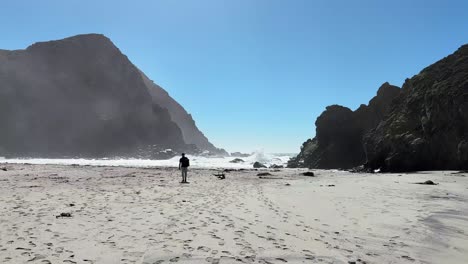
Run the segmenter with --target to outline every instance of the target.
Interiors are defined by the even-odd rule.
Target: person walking
[[[187,174],[188,168],[190,165],[189,159],[186,156],[185,158],[185,153],[182,153],[182,158],[180,158],[179,163],[179,170],[181,170],[182,176],[182,182],[180,183],[188,183],[187,180]]]

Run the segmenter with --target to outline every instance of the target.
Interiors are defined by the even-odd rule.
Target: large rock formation
[[[368,105],[362,105],[354,112],[348,108],[337,105],[328,106],[324,112],[318,117],[315,123],[316,127],[316,135],[314,139],[310,139],[304,143],[298,156],[290,160],[288,164],[289,167],[305,167],[327,169],[333,169],[337,168],[346,169],[354,167],[364,163],[366,160],[365,152],[363,146],[363,138],[364,134],[377,125],[386,115],[390,109],[390,105],[394,98],[400,93],[400,89],[385,82],[379,89],[376,96],[371,100]]]
[[[468,169],[468,45],[464,45],[453,54],[426,68],[411,79],[407,79],[401,89],[385,83],[367,106],[363,105],[353,112],[347,108],[338,106],[331,106],[316,120],[316,137],[303,143],[300,154],[289,162],[290,167],[333,168],[348,168],[364,164],[368,170],[395,171],[458,169]]]
[[[33,44],[25,50],[6,51],[0,49],[0,156],[19,157],[99,157],[114,156],[137,157],[158,157],[158,153],[168,148],[178,151],[197,151],[194,145],[187,145],[183,133],[166,108],[151,93],[146,82],[141,73],[113,44],[108,38],[97,34],[89,34],[53,41]]]
[[[402,93],[392,106],[392,110],[388,117],[366,136],[364,142],[368,160],[366,166],[372,169],[380,169],[384,171],[404,171],[454,169],[468,169],[468,45],[464,45],[451,55],[422,70],[418,75],[406,80],[402,88]]]
[[[162,107],[167,109],[171,117],[171,120],[177,124],[181,130],[184,141],[188,144],[193,144],[199,149],[205,151],[206,154],[219,155],[227,156],[229,154],[223,149],[216,148],[197,127],[191,115],[176,101],[162,88],[151,80],[142,72],[141,73],[142,77],[154,102]]]

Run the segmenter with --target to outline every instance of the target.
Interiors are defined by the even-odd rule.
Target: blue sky
[[[22,49],[34,42],[56,39],[84,33],[102,33],[109,37],[134,64],[165,89],[192,114],[198,126],[213,143],[230,151],[298,152],[303,141],[315,135],[315,120],[328,104],[339,104],[355,109],[362,103],[367,103],[375,94],[379,86],[386,81],[399,86],[408,78],[416,74],[426,66],[452,53],[461,45],[468,43],[468,1],[395,0],[391,1],[367,0],[357,1],[271,0],[155,0],[113,1],[68,0],[14,1],[2,0],[0,22],[0,49]]]

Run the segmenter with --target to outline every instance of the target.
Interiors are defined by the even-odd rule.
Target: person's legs
[[[182,181],[180,182],[184,182],[184,169],[182,166],[181,171]]]
[[[187,167],[182,167],[182,182],[187,182]]]

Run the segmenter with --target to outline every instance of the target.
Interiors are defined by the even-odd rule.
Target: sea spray
[[[242,169],[253,168],[253,163],[257,161],[267,166],[275,165],[286,165],[287,161],[295,154],[282,153],[278,154],[270,153],[265,153],[262,151],[257,151],[246,157],[238,157],[234,156],[222,157],[187,156],[191,161],[191,168],[225,168]],[[2,163],[14,163],[21,164],[25,163],[34,164],[45,164],[68,165],[80,165],[103,166],[145,167],[178,167],[179,156],[176,156],[170,159],[162,160],[136,159],[42,159],[38,158],[28,159],[3,159]],[[235,163],[229,162],[236,158],[240,158],[245,162]]]

